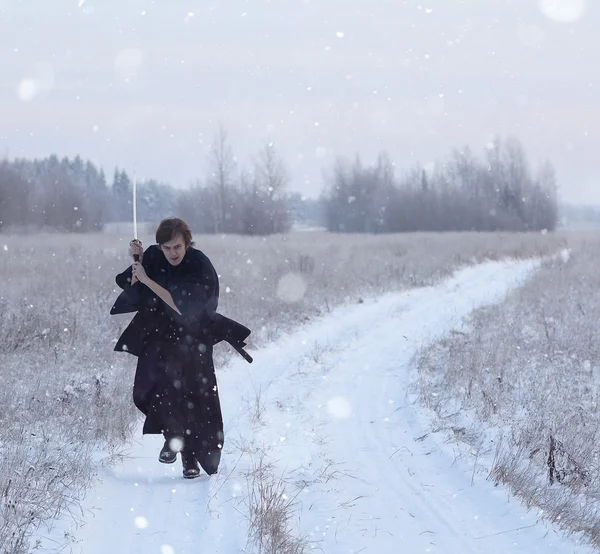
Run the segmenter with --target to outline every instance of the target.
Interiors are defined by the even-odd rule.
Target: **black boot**
[[[169,440],[165,440],[164,445],[159,454],[159,460],[161,463],[170,464],[175,462],[177,458],[177,452],[171,450],[169,444]]]
[[[200,471],[195,455],[191,453],[186,453],[184,449],[182,452],[183,477],[187,479],[193,479],[199,477]]]

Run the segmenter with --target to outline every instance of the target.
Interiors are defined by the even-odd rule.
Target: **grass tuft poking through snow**
[[[246,475],[248,491],[247,506],[249,517],[249,541],[258,554],[303,554],[307,551],[308,543],[305,539],[298,537],[293,528],[293,522],[296,512],[295,496],[289,496],[287,492],[291,485],[276,475],[274,467],[261,454],[257,460],[253,460],[253,465]]]

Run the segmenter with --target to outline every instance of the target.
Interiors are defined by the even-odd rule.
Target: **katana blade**
[[[137,224],[137,180],[136,171],[134,167],[133,187],[132,185],[133,193],[133,231],[134,237],[133,242],[138,243],[141,247],[141,243],[138,239]],[[134,261],[139,262],[140,256],[135,253],[134,257]]]
[[[137,213],[136,206],[137,208],[136,195],[136,173],[134,168],[133,189],[133,228],[134,240],[138,240],[137,225]]]

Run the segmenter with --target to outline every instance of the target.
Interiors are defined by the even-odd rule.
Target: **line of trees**
[[[104,173],[89,162],[84,163],[79,156],[72,160],[65,159],[59,160],[55,155],[45,159],[32,161],[19,159],[12,162],[4,161],[0,162],[0,230],[7,227],[30,228],[50,228],[65,231],[92,231],[101,229],[108,216],[108,206],[106,200],[109,194]]]
[[[317,219],[322,208],[325,226],[332,232],[384,233],[412,231],[511,230],[519,231],[554,230],[558,221],[556,185],[553,168],[546,162],[533,177],[524,150],[518,141],[511,139],[503,143],[498,139],[486,150],[481,161],[466,148],[454,151],[450,159],[429,172],[417,166],[397,179],[394,164],[383,153],[375,165],[366,167],[357,159],[352,163],[336,161],[320,201],[310,201],[287,191],[290,178],[283,160],[272,143],[263,144],[249,170],[240,170],[224,128],[220,126],[209,154],[209,171],[207,177],[182,190],[152,179],[137,183],[137,210],[139,222],[155,222],[175,214],[187,220],[197,233],[229,233],[259,235],[287,232],[299,214],[311,212]],[[103,171],[77,157],[72,160],[52,156],[42,160],[0,161],[0,231],[5,228],[51,229],[72,232],[99,231],[106,223],[131,220],[132,211],[132,178],[123,170],[115,169],[110,185]]]
[[[512,138],[503,143],[497,138],[485,151],[483,160],[477,159],[468,148],[454,151],[450,159],[429,172],[419,167],[413,168],[401,178],[396,178],[394,164],[383,153],[375,165],[365,168],[358,158],[353,164],[338,160],[323,194],[328,230],[336,232],[361,232],[384,233],[415,231],[488,231],[505,230],[516,231],[555,230],[558,220],[557,189],[554,171],[549,163],[543,164],[533,177],[523,148],[517,140]]]
[[[176,214],[188,221],[196,232],[261,235],[288,232],[292,222],[288,203],[293,201],[297,206],[297,195],[288,194],[289,174],[273,143],[263,144],[250,171],[238,171],[236,159],[228,142],[225,130],[221,126],[211,149],[209,174],[204,182],[198,181],[187,189],[177,189],[155,180],[146,180],[137,183],[137,213],[139,222],[157,222],[161,219]],[[123,170],[116,168],[110,185],[103,171],[77,157],[72,160],[51,156],[42,160],[0,161],[0,228],[45,229],[73,232],[85,232],[101,230],[105,223],[132,220],[132,178]]]

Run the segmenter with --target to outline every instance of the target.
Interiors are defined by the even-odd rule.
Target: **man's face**
[[[185,241],[181,235],[176,235],[173,239],[159,246],[171,265],[176,266],[180,264],[184,257],[186,252]]]

